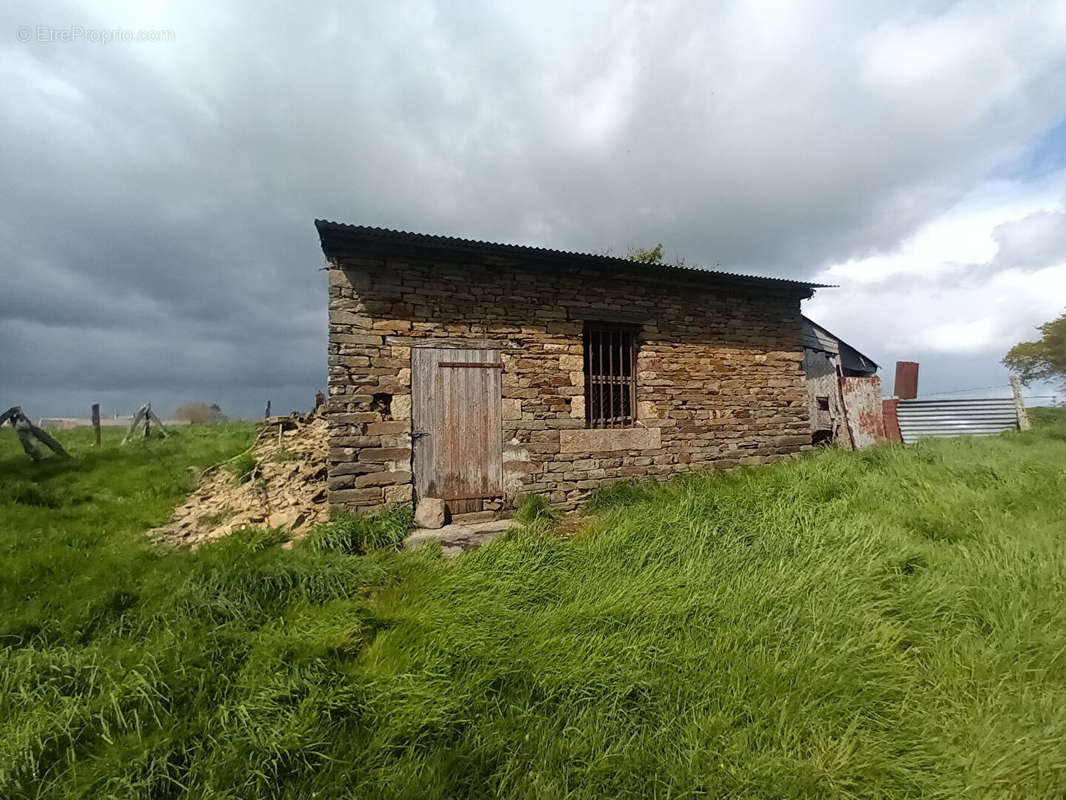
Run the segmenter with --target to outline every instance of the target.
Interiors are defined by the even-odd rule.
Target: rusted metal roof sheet
[[[900,431],[904,442],[909,444],[927,436],[946,437],[965,435],[994,435],[1004,431],[1017,429],[1017,414],[1011,398],[992,398],[988,399],[950,399],[938,400],[902,399],[898,401],[897,414]]]
[[[410,250],[445,252],[491,258],[520,258],[524,261],[563,267],[567,269],[588,268],[611,274],[623,273],[632,276],[670,281],[682,280],[723,283],[750,288],[799,290],[809,297],[817,288],[835,288],[830,285],[785,279],[724,272],[680,265],[646,264],[625,258],[520,245],[506,244],[348,224],[316,219],[315,223],[326,257],[341,257],[358,249],[400,246]]]

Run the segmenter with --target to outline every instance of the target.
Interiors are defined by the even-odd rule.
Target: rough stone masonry
[[[558,506],[572,508],[595,487],[620,478],[666,477],[686,470],[759,464],[801,453],[811,443],[801,337],[800,300],[813,294],[814,284],[632,263],[619,259],[395,232],[316,221],[329,267],[329,502],[336,506],[360,510],[413,499],[411,349],[423,345],[497,349],[501,352],[503,424],[500,431],[505,497],[482,504],[487,512],[510,507],[525,493],[542,493]],[[636,329],[636,424],[628,428],[586,429],[582,329],[589,322],[626,322]]]

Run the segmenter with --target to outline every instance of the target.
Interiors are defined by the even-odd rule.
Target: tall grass
[[[546,509],[527,503],[528,527],[454,562],[395,550],[409,515],[338,520],[288,552],[265,532],[245,532],[188,554],[153,550],[138,535],[182,495],[185,465],[218,461],[246,447],[249,431],[232,427],[214,437],[191,430],[176,440],[88,455],[76,446],[71,466],[24,464],[0,438],[0,577],[0,797],[1062,797],[1066,788],[1066,419],[1046,415],[1031,433],[844,453],[831,451],[797,462],[727,474],[698,474],[667,484],[620,484],[592,498],[592,523],[569,542],[545,534]]]

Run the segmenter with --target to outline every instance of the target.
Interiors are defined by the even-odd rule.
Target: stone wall
[[[542,493],[559,506],[572,507],[593,488],[617,478],[664,477],[687,469],[758,464],[805,450],[811,443],[800,331],[800,296],[794,288],[745,289],[675,286],[578,270],[569,272],[502,263],[490,266],[392,258],[331,258],[329,320],[330,503],[352,509],[412,499],[411,442],[411,347],[421,345],[498,348],[502,354],[504,472],[509,503],[523,493]],[[585,430],[582,333],[585,320],[639,323],[637,369],[638,426],[622,430]]]

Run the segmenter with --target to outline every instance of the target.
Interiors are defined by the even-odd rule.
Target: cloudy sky
[[[693,264],[840,284],[807,304],[807,313],[880,362],[888,389],[895,359],[920,360],[923,392],[1006,384],[999,360],[1008,347],[1066,309],[1066,2],[984,2],[545,3],[347,3],[310,9],[292,3],[14,3],[0,8],[0,82],[3,279],[0,291],[0,408],[19,402],[32,415],[86,415],[90,402],[124,414],[146,399],[165,411],[188,399],[220,402],[232,415],[258,415],[268,397],[276,410],[307,407],[325,381],[326,288],[313,218],[595,252],[664,243],[667,254]]]

